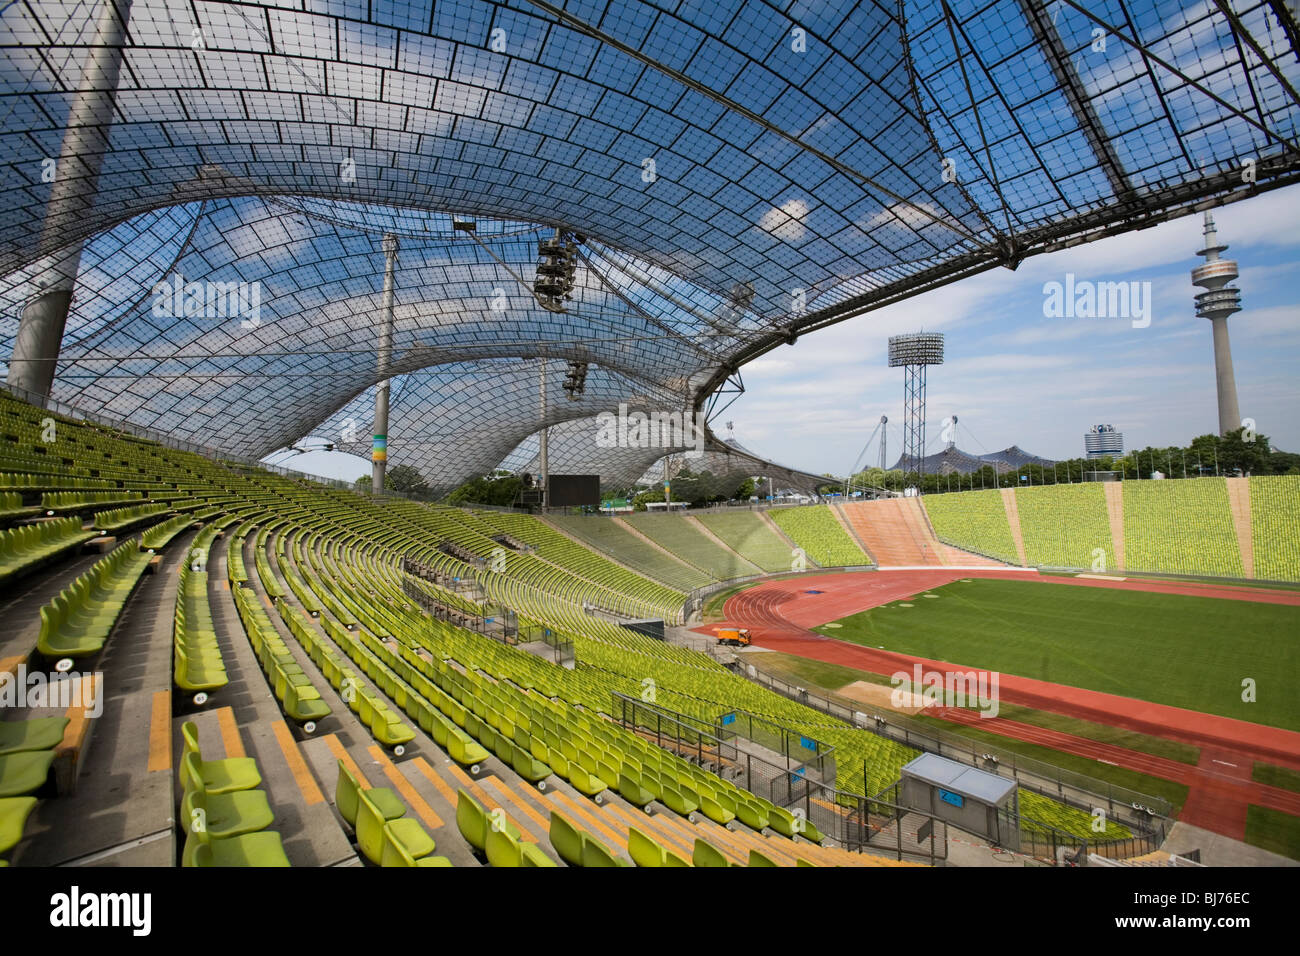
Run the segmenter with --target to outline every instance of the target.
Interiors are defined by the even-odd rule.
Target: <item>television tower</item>
[[[1196,254],[1206,257],[1205,263],[1192,269],[1192,284],[1208,290],[1195,295],[1197,315],[1210,320],[1212,325],[1217,387],[1219,430],[1221,435],[1242,427],[1233,368],[1226,317],[1241,310],[1239,290],[1227,285],[1238,277],[1237,262],[1220,258],[1219,254],[1229,247],[1218,244],[1213,215],[1207,211],[1204,215],[1205,248]]]

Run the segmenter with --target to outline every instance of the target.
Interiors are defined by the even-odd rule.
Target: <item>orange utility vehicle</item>
[[[744,628],[732,627],[714,628],[719,645],[739,646],[750,646],[752,642],[749,629]]]

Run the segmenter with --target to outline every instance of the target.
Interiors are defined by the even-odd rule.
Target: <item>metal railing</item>
[[[812,780],[833,783],[836,779],[836,766],[833,746],[817,740],[766,719],[738,709],[733,709],[720,714],[714,722],[714,733],[721,741],[739,737],[749,740],[771,752],[785,757],[787,770],[798,769]]]
[[[440,582],[428,574],[445,577],[405,558],[402,566],[409,576],[403,582],[404,593],[434,618],[474,632],[512,647],[538,643],[546,645],[550,652],[536,655],[559,666],[572,667],[576,659],[576,651],[572,641],[538,624],[521,624],[516,611],[502,604],[482,604],[479,612],[473,612],[438,601],[435,597],[415,586],[412,577]]]
[[[710,722],[672,711],[659,705],[614,692],[611,715],[625,727],[661,747],[746,790],[794,813],[796,832],[810,833],[807,824],[848,850],[892,855],[896,859],[938,864],[947,858],[947,829],[945,821],[925,812],[910,809],[889,801],[841,791],[831,784],[812,779],[806,765],[798,765],[790,758],[782,765],[745,750],[730,741],[718,738]]]
[[[1023,788],[1052,798],[1089,813],[1095,808],[1104,807],[1111,819],[1120,819],[1131,828],[1156,828],[1156,819],[1167,817],[1172,809],[1167,800],[1058,767],[971,738],[922,725],[893,712],[883,715],[870,715],[794,684],[784,678],[768,673],[749,661],[733,665],[733,670],[750,680],[797,702],[885,738],[992,772],[1006,771]],[[1153,812],[1154,819],[1146,813],[1147,808]]]

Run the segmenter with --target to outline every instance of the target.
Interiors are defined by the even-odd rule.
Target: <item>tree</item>
[[[385,475],[385,487],[395,491],[418,496],[428,494],[429,486],[419,471],[411,465],[399,464],[387,469]]]
[[[506,506],[513,504],[517,499],[523,480],[515,475],[494,476],[478,476],[467,481],[450,493],[445,500],[449,504],[484,504]]]
[[[356,480],[355,484],[358,489],[364,491],[369,491],[372,486],[372,477],[369,475],[365,475]]]

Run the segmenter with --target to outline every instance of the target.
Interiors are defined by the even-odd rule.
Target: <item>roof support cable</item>
[[[1250,77],[1251,71],[1242,53],[1240,41],[1244,40],[1249,45],[1264,66],[1289,95],[1293,104],[1300,106],[1300,95],[1272,61],[1267,56],[1258,42],[1240,20],[1235,12],[1225,0],[1215,0],[1215,4],[1230,25],[1242,64],[1242,68],[1250,88],[1257,112],[1262,123],[1264,118],[1253,82]]]
[[[998,241],[1010,249],[1015,248],[1015,237],[1011,211],[1005,198],[991,153],[985,130],[962,53],[958,43],[954,22],[955,17],[947,0],[942,0],[942,8],[949,35],[976,123],[988,166],[987,172],[1000,203],[1005,222],[1006,232],[1005,236],[998,236]],[[973,47],[966,33],[962,29],[962,38],[968,47]]]
[[[1176,67],[1153,52],[1147,51],[1146,55],[1154,62],[1186,83],[1244,122],[1263,133],[1270,139],[1278,143],[1289,153],[1300,153],[1300,144],[1287,139],[1278,133],[1257,121],[1248,114],[1237,108]],[[1140,42],[1080,5],[1076,0],[1060,0],[1104,30],[1120,39],[1134,49],[1140,51],[1144,48]]]
[[[615,49],[740,115],[815,157],[842,174],[883,194],[897,204],[908,207],[924,218],[952,231],[981,247],[986,245],[954,216],[942,217],[892,191],[859,171],[809,144],[731,99],[657,60],[545,0],[526,0],[561,22]]]

